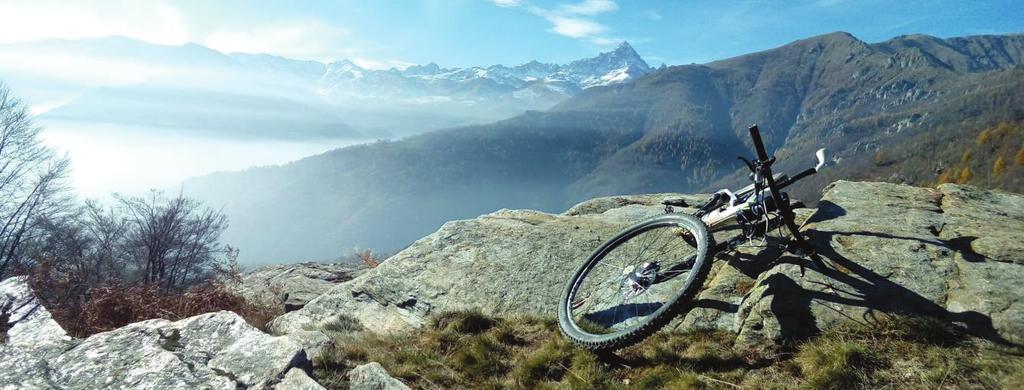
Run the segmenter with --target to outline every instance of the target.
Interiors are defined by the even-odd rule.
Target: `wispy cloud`
[[[584,40],[599,45],[605,46],[617,43],[622,39],[610,38],[606,34],[610,29],[605,25],[593,20],[594,16],[618,10],[618,4],[611,0],[586,0],[579,2],[562,4],[553,8],[547,8],[533,5],[521,0],[491,0],[498,6],[508,8],[522,8],[528,12],[546,19],[551,25],[550,32],[567,37]]]
[[[522,5],[522,1],[518,0],[492,0],[492,2],[496,5],[500,7],[517,7]]]
[[[287,57],[325,61],[366,55],[354,40],[349,29],[312,16],[275,20],[269,23],[241,23],[237,21],[213,22],[199,10],[185,8],[174,2],[157,0],[152,2],[115,2],[100,0],[87,0],[72,2],[53,0],[40,0],[31,2],[0,2],[0,15],[4,16],[4,22],[0,24],[0,43],[28,42],[49,39],[80,39],[113,36],[123,36],[154,44],[177,45],[193,42],[224,52],[268,53]]]
[[[603,13],[614,11],[618,9],[618,5],[614,1],[608,0],[586,0],[580,3],[563,5],[561,9],[564,13],[578,15],[592,16]]]
[[[552,16],[547,19],[553,24],[552,29],[555,33],[574,38],[593,38],[606,31],[607,27],[601,24],[588,20],[576,18],[557,16]]]

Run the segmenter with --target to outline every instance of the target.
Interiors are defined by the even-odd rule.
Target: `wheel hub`
[[[621,291],[626,298],[631,298],[639,295],[647,290],[654,283],[657,277],[660,266],[655,262],[649,262],[637,266],[627,267],[624,271],[625,276],[623,279]]]

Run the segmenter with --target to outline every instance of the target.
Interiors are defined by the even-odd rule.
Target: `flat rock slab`
[[[740,343],[759,344],[803,337],[839,323],[853,321],[868,325],[893,313],[934,317],[961,325],[970,333],[997,343],[1024,343],[1024,325],[1022,307],[1016,303],[1024,299],[1024,288],[1018,284],[1024,275],[1019,256],[1024,246],[1024,197],[965,186],[947,184],[933,189],[883,183],[836,182],[827,189],[818,209],[805,226],[806,232],[828,265],[825,270],[810,270],[802,277],[795,258],[784,256],[771,268],[757,275],[753,288],[740,303],[732,331],[738,332]]]
[[[824,269],[804,268],[806,260],[754,245],[719,255],[693,310],[671,323],[669,329],[718,329],[735,333],[740,344],[758,345],[775,344],[815,334],[830,326],[849,321],[867,324],[893,314],[932,316],[962,325],[971,333],[1000,343],[1024,343],[1024,243],[1024,196],[949,184],[934,189],[892,184],[837,181],[827,188],[817,209],[797,209],[797,220],[828,266]],[[474,308],[493,315],[535,314],[553,315],[566,279],[592,250],[624,227],[664,211],[660,201],[676,198],[698,206],[707,197],[662,194],[601,198],[583,203],[558,216],[529,210],[503,210],[471,220],[452,221],[364,275],[340,285],[308,304],[304,309],[284,315],[270,325],[275,332],[288,333],[316,327],[340,314],[354,317],[368,329],[385,332],[414,329],[423,325],[427,316],[441,311]],[[692,206],[676,211],[693,212]],[[725,239],[723,231],[715,239]]]
[[[450,310],[477,308],[485,313],[499,315],[522,314],[552,314],[568,276],[586,256],[603,241],[634,222],[665,212],[661,201],[668,199],[687,199],[691,204],[707,199],[703,195],[657,194],[625,197],[601,198],[582,203],[561,215],[528,210],[501,210],[473,219],[447,222],[437,231],[421,239],[360,277],[342,284],[307,304],[303,309],[288,313],[274,320],[269,326],[276,333],[289,333],[316,328],[342,314],[357,318],[366,329],[385,332],[408,330],[422,326],[430,314]]]

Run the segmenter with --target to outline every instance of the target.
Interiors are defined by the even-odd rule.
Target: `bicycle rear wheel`
[[[593,350],[615,350],[638,342],[652,334],[670,321],[687,302],[691,301],[702,285],[710,269],[713,239],[705,225],[698,218],[684,214],[670,214],[649,219],[626,229],[600,246],[580,267],[569,281],[563,293],[558,310],[558,318],[561,332],[577,345]]]

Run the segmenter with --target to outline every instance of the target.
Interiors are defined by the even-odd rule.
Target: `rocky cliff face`
[[[844,321],[870,322],[888,314],[910,314],[938,317],[959,324],[975,335],[999,342],[1024,343],[1024,290],[1015,284],[1024,274],[1024,196],[988,191],[966,186],[944,185],[935,189],[880,183],[839,182],[828,186],[818,208],[797,210],[805,230],[828,264],[824,270],[810,269],[801,275],[800,259],[761,248],[746,248],[720,255],[694,309],[669,327],[722,329],[735,333],[739,344],[769,344],[805,337]],[[474,219],[450,222],[360,277],[341,284],[298,310],[277,318],[270,326],[277,333],[290,333],[316,326],[341,314],[353,316],[367,328],[384,331],[410,330],[422,326],[427,315],[448,310],[478,308],[487,314],[552,314],[567,277],[594,247],[625,226],[663,211],[662,199],[681,198],[696,206],[705,197],[673,194],[600,198],[580,204],[560,215],[524,210],[503,210]]]

